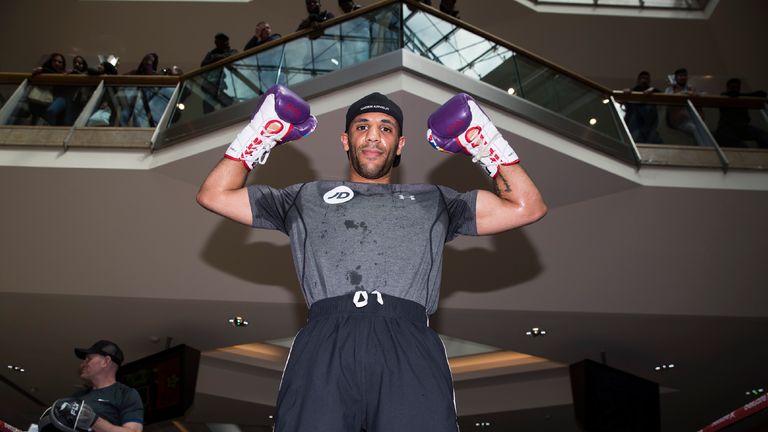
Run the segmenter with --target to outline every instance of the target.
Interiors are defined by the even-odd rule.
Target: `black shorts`
[[[279,432],[431,432],[453,432],[458,431],[452,379],[443,345],[437,334],[427,326],[427,315],[423,306],[412,301],[389,296],[382,296],[383,305],[376,294],[370,292],[366,306],[358,307],[353,303],[353,294],[321,300],[312,305],[307,323],[297,336],[291,349],[278,396],[275,430]]]

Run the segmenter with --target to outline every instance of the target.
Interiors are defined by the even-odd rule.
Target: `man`
[[[719,145],[725,147],[748,147],[745,141],[755,141],[758,147],[763,148],[768,148],[768,132],[760,128],[751,125],[751,118],[748,108],[728,107],[724,107],[719,109],[720,113],[718,125],[715,135]],[[741,93],[741,80],[738,78],[730,78],[726,84],[726,91],[720,94],[723,96],[732,97],[755,97],[766,98],[766,91],[757,91],[746,93]]]
[[[694,141],[694,145],[704,146],[708,143],[708,139],[702,129],[703,125],[698,125],[685,105],[676,106],[671,105],[667,107],[667,123],[669,127],[679,130],[691,136]],[[684,68],[679,68],[674,73],[674,77],[671,81],[670,85],[665,88],[665,94],[697,95],[696,89],[688,85],[688,71]],[[703,112],[699,114],[703,115]]]
[[[225,81],[224,68],[220,67],[210,70],[205,73],[205,80],[202,84],[205,95],[203,102],[203,109],[204,113],[209,113],[219,108],[228,106],[233,103],[232,97],[225,92],[228,87]],[[216,62],[232,55],[237,54],[237,50],[230,47],[229,38],[225,33],[217,33],[214,38],[215,48],[206,54],[200,65],[202,67]]]
[[[635,143],[644,143],[661,144],[662,140],[657,131],[658,121],[658,115],[656,105],[652,104],[632,103],[627,103],[625,120]],[[651,85],[651,80],[650,73],[646,71],[642,71],[638,74],[636,86],[631,89],[632,92],[639,92],[645,94],[650,94],[659,92],[659,90]]]
[[[281,35],[276,33],[272,33],[272,29],[270,24],[266,21],[262,21],[257,24],[255,30],[254,35],[248,42],[245,46],[244,51],[270,41],[275,40],[281,37]]]
[[[333,14],[326,10],[321,10],[321,5],[319,0],[305,0],[305,4],[308,15],[298,26],[297,31],[300,30],[311,27],[316,28],[322,22],[334,18]]]
[[[220,60],[235,54],[237,54],[237,50],[230,47],[229,38],[227,34],[219,32],[215,35],[214,40],[215,48],[208,52],[205,56],[200,65],[202,67]]]
[[[277,189],[264,185],[244,186],[247,175],[254,165],[264,163],[275,144],[298,139],[314,131],[316,120],[309,113],[309,105],[287,89],[275,85],[261,98],[254,118],[238,136],[205,181],[198,194],[198,202],[208,209],[249,226],[280,230],[289,236],[298,279],[310,309],[308,322],[295,339],[279,390],[275,430],[280,432],[313,430],[358,432],[362,430],[420,432],[457,430],[452,380],[443,345],[428,325],[428,316],[437,309],[444,243],[460,234],[477,235],[494,234],[533,222],[545,215],[546,207],[537,188],[519,164],[516,154],[469,95],[456,95],[429,118],[429,142],[441,151],[470,153],[495,180],[497,194],[486,191],[457,192],[444,186],[391,184],[392,168],[398,165],[407,139],[402,135],[403,117],[400,107],[381,93],[372,93],[352,104],[347,111],[345,129],[339,138],[349,160],[349,181],[318,181]]]
[[[86,382],[89,388],[68,398],[58,400],[44,414],[40,420],[41,429],[52,430],[45,426],[49,424],[61,430],[92,430],[96,432],[142,432],[144,413],[142,400],[136,390],[116,381],[116,373],[124,358],[122,350],[113,342],[101,339],[88,348],[74,348],[75,355],[83,360],[80,365],[80,378]]]

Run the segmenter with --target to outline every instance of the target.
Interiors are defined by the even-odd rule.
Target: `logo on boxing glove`
[[[253,138],[253,139],[245,149],[241,155],[241,159],[245,159],[253,155],[257,148],[264,143],[263,137],[270,137],[279,135],[285,127],[281,121],[273,119],[267,122],[258,135]]]
[[[483,147],[484,153],[483,151],[477,152],[473,161],[479,160],[482,157],[488,157],[488,163],[495,164],[501,163],[501,159],[500,157],[493,147],[489,146],[488,142],[482,131],[482,127],[478,125],[479,126],[474,126],[467,130],[464,135],[465,141],[473,148]]]

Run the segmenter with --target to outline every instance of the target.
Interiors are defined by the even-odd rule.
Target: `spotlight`
[[[229,323],[234,327],[247,327],[249,323],[243,317],[237,316],[236,317],[229,319]]]

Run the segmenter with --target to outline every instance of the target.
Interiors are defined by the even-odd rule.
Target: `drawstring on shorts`
[[[365,307],[368,303],[368,292],[363,290],[359,290],[354,293],[353,300],[354,305],[358,308]],[[375,290],[370,293],[376,295],[377,301],[380,305],[384,305],[382,294],[377,290]]]

